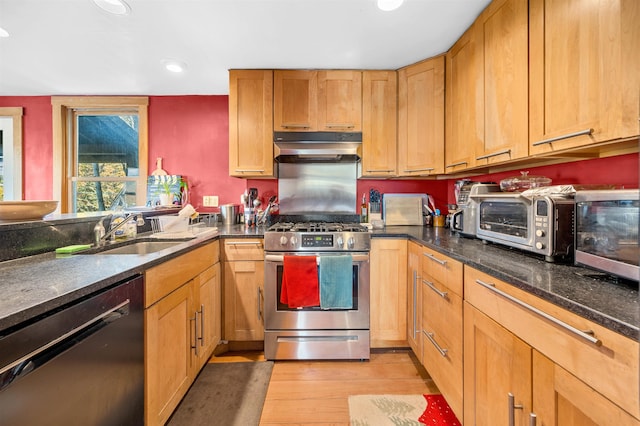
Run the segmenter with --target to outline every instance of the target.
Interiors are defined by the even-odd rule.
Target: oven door
[[[477,204],[477,222],[476,236],[481,239],[500,243],[514,247],[527,250],[532,249],[534,236],[532,200],[517,196],[508,196],[506,197],[491,197],[483,199]]]
[[[352,309],[322,309],[318,306],[301,308],[291,308],[287,305],[280,302],[282,285],[284,253],[269,253],[265,257],[264,310],[266,330],[318,330],[369,329],[369,253],[351,253],[353,261],[352,266],[353,273],[352,277],[353,305]],[[346,254],[329,252],[317,253],[306,253],[287,253],[287,255],[322,256],[327,255]]]

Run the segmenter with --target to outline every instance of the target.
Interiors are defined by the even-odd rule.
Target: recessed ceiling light
[[[1,27],[0,28],[0,37],[9,37],[9,35],[8,31],[7,31]]]
[[[391,11],[396,9],[400,7],[402,4],[404,0],[377,0],[377,2],[378,8],[384,11]]]
[[[185,71],[187,67],[187,65],[183,62],[175,60],[169,59],[164,59],[166,60],[162,60],[162,62],[165,68],[166,69],[171,72],[176,73],[181,73]]]
[[[93,0],[94,4],[103,10],[109,13],[116,15],[128,15],[130,12],[130,6],[123,0]]]

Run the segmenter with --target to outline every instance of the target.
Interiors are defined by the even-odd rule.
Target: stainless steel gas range
[[[278,223],[269,228],[264,234],[265,254],[264,309],[265,327],[265,359],[369,359],[370,346],[369,327],[369,266],[370,234],[367,228],[357,223],[306,222],[302,223]],[[302,297],[292,301],[294,292]]]

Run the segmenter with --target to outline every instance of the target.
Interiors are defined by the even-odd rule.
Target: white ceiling
[[[97,8],[91,0],[0,0],[0,26],[10,33],[9,37],[0,39],[0,96],[55,95],[148,95],[228,94],[228,69],[265,68],[394,69],[446,52],[491,0],[406,0],[399,9],[389,12],[378,10],[375,0],[127,0],[132,10],[128,16],[110,15]],[[161,60],[170,58],[185,62],[189,68],[183,75],[171,74],[162,68]]]

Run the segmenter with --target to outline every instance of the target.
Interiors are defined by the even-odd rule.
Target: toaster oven
[[[549,262],[562,261],[572,261],[574,250],[574,201],[572,197],[561,195],[537,195],[530,198],[523,196],[519,193],[496,193],[476,196],[476,236],[484,241],[488,241],[501,244],[544,256],[545,260]]]
[[[616,276],[636,281],[640,280],[640,255],[638,229],[640,218],[639,190],[601,190],[579,191],[575,194],[576,224],[575,241],[576,239],[575,263],[609,273]]]

